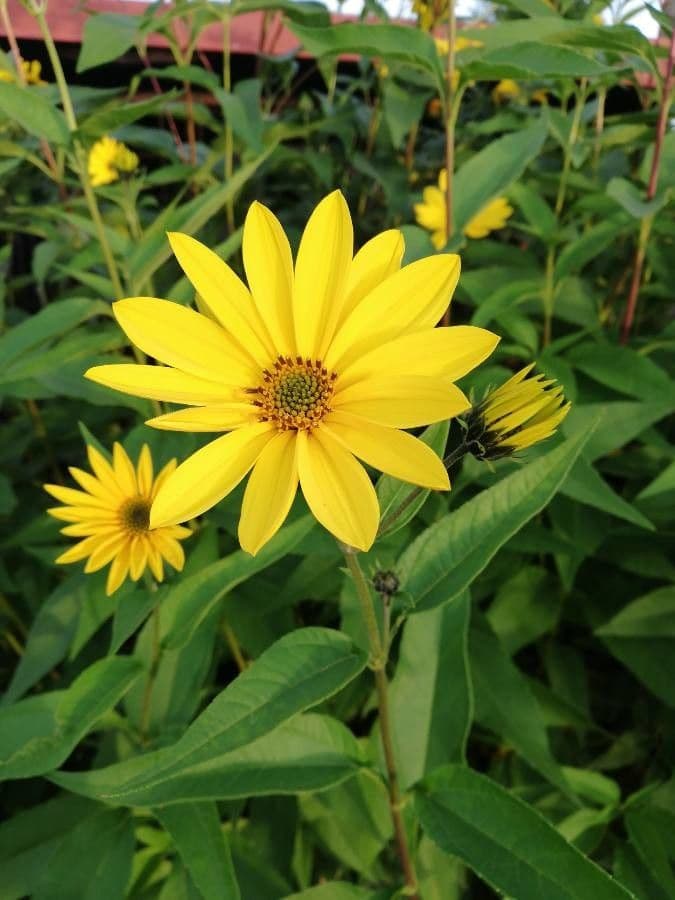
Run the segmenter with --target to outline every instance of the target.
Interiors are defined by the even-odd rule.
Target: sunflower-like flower
[[[119,323],[133,343],[165,366],[127,364],[98,366],[86,372],[92,380],[127,393],[189,406],[148,421],[153,427],[184,431],[229,432],[203,447],[182,463],[160,488],[151,511],[151,527],[168,527],[203,513],[227,495],[251,470],[239,523],[239,541],[252,555],[272,537],[288,514],[299,484],[315,518],[344,543],[365,550],[373,544],[379,521],[379,506],[371,480],[358,459],[399,479],[440,491],[449,489],[448,475],[440,459],[421,441],[402,430],[448,419],[467,409],[470,403],[453,382],[484,360],[495,348],[497,336],[472,326],[434,328],[447,307],[459,276],[459,257],[449,254],[430,257],[400,268],[404,245],[400,231],[385,231],[365,244],[353,259],[353,226],[343,195],[337,190],[317,205],[304,231],[294,267],[288,239],[276,217],[259,202],[251,204],[243,232],[243,257],[249,288],[217,255],[184,233],[168,236],[175,255],[199,297],[205,315],[166,300],[140,297],[122,300],[112,306]]]
[[[414,210],[417,223],[422,227],[432,232],[431,239],[436,250],[444,248],[448,240],[446,206],[447,172],[444,168],[439,174],[438,186],[427,186],[423,192],[423,201],[414,205]],[[486,237],[490,232],[503,228],[513,211],[505,197],[499,197],[491,201],[484,207],[468,222],[463,231],[466,237],[473,239]]]
[[[92,473],[73,467],[69,471],[82,490],[51,484],[44,485],[45,491],[65,505],[47,509],[50,515],[69,524],[60,530],[66,535],[83,539],[58,557],[55,562],[65,564],[87,559],[85,573],[95,572],[110,563],[106,591],[108,597],[117,590],[128,576],[136,582],[148,566],[157,581],[164,580],[164,559],[176,570],[182,570],[185,557],[179,542],[190,535],[190,529],[178,525],[156,528],[150,527],[150,508],[157,493],[176,468],[176,460],[171,460],[154,479],[152,458],[148,446],[144,444],[135,468],[121,444],[115,442],[111,464],[93,445],[86,448]]]
[[[492,91],[491,95],[494,103],[499,104],[513,100],[517,100],[521,98],[522,94],[521,88],[515,80],[507,78],[499,81]]]
[[[533,363],[518,372],[498,388],[488,394],[468,415],[466,442],[471,453],[479,459],[492,460],[507,456],[540,442],[552,436],[569,411],[571,404],[565,401],[562,388],[554,379],[547,379],[542,373],[528,378],[534,367]]]
[[[96,187],[112,183],[118,180],[121,172],[128,173],[133,171],[138,167],[139,161],[138,156],[121,142],[109,136],[104,136],[91,147],[88,157],[88,172],[92,186]]]
[[[424,31],[431,31],[434,27],[437,24],[447,16],[448,0],[413,0],[412,5],[413,10],[417,15],[420,28]]]

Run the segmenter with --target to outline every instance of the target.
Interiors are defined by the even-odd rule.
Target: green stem
[[[543,297],[544,321],[544,327],[542,341],[543,346],[546,347],[550,343],[552,330],[552,324],[555,302],[555,283],[554,279],[555,269],[555,250],[553,246],[549,246],[547,253],[545,271],[545,279]]]
[[[104,225],[88,173],[86,152],[77,138],[73,139],[77,171],[90,215],[94,224],[116,299],[122,299],[124,293],[117,265],[106,235]],[[43,7],[31,7],[32,13],[36,18],[52,67],[57,84],[64,113],[70,133],[76,132],[78,126],[68,86],[57,50],[47,23]]]
[[[555,211],[556,217],[560,216],[564,203],[568,180],[571,169],[572,150],[578,138],[581,120],[586,97],[587,79],[583,78],[578,92],[576,96],[574,113],[570,130],[569,136],[564,149],[563,169],[559,184],[556,198]]]
[[[160,605],[158,601],[151,614],[152,642],[150,664],[142,701],[140,723],[141,742],[146,745],[148,737],[151,703],[152,696],[161,655],[161,636]],[[154,583],[151,589],[156,590]]]
[[[445,114],[445,166],[447,175],[446,200],[446,223],[447,241],[453,234],[453,186],[455,147],[455,128],[460,97],[455,97],[454,84],[456,32],[456,23],[455,0],[448,0],[448,44],[446,82],[446,94],[444,106]]]
[[[232,82],[231,77],[231,19],[228,11],[223,16],[223,86],[226,93],[231,93]],[[224,173],[225,181],[229,182],[233,176],[234,166],[234,145],[232,128],[228,117],[225,123],[225,148]],[[235,231],[234,200],[230,197],[226,202],[226,219],[228,231],[231,235]]]
[[[388,681],[385,669],[389,649],[383,646],[382,639],[376,616],[371,592],[358,559],[358,550],[341,544],[347,565],[353,579],[368,632],[372,668],[374,673],[377,696],[380,732],[385,761],[390,812],[394,829],[398,855],[404,875],[407,896],[414,900],[418,900],[417,878],[411,856],[402,815],[402,805],[393,746],[388,694]]]

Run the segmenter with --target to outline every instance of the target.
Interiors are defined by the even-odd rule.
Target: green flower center
[[[149,501],[142,497],[134,497],[124,502],[119,510],[119,516],[122,524],[126,529],[134,534],[139,534],[149,530],[150,518],[150,509],[151,505]]]
[[[258,396],[252,402],[260,408],[260,421],[272,421],[281,430],[310,430],[316,426],[330,410],[336,373],[329,373],[320,360],[284,357],[279,356],[271,370],[266,369],[263,373],[263,384],[249,392]]]

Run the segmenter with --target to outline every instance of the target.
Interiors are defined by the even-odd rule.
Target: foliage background
[[[158,463],[194,450],[196,437],[147,429],[150,403],[110,392],[81,378],[89,365],[126,358],[128,347],[109,310],[115,296],[145,293],[191,304],[192,292],[169,253],[165,230],[195,233],[240,271],[241,222],[250,201],[260,199],[277,213],[295,244],[312,206],[335,186],[346,192],[360,244],[385,227],[403,227],[408,261],[433,252],[427,233],[414,224],[413,204],[445,163],[445,125],[428,103],[446,90],[442,61],[429,34],[387,23],[332,26],[320,5],[242,0],[226,7],[197,3],[151,7],[143,16],[91,15],[75,68],[67,65],[71,113],[44,37],[42,85],[0,82],[1,296],[2,514],[0,768],[4,822],[0,827],[0,898],[211,898],[343,900],[400,896],[401,877],[393,845],[366,642],[353,589],[336,546],[298,504],[280,535],[254,560],[236,548],[237,492],[203,518],[189,544],[186,570],[156,592],[128,585],[106,600],[102,574],[88,576],[53,565],[62,542],[41,486],[84,462],[84,441],[122,442],[133,455],[147,440]],[[458,54],[463,95],[456,128],[455,233],[448,245],[462,255],[463,272],[452,308],[453,321],[484,325],[503,335],[498,352],[464,384],[477,396],[529,360],[562,383],[574,406],[559,436],[519,462],[505,460],[490,468],[468,457],[454,473],[450,496],[429,496],[404,527],[385,537],[363,561],[369,575],[390,568],[401,581],[391,614],[399,626],[390,664],[392,724],[406,819],[424,900],[509,896],[524,900],[664,900],[675,895],[674,573],[671,551],[675,489],[672,414],[675,139],[665,134],[657,192],[647,197],[666,52],[623,23],[603,28],[592,21],[602,4],[510,0],[488,26],[462,31],[484,44]],[[260,8],[281,15],[313,58],[210,59],[196,48],[202,28]],[[137,173],[92,193],[82,168],[90,144],[111,132],[142,157]],[[505,229],[481,241],[465,241],[462,225],[498,194],[517,210]],[[619,331],[637,251],[645,253],[636,324],[622,345]],[[498,105],[490,90],[502,77],[518,80],[520,98]],[[438,452],[460,438],[455,424],[426,432]],[[384,477],[378,487],[384,511],[395,506],[402,487]],[[145,38],[155,32],[169,38],[168,52],[149,54]],[[654,7],[665,40],[673,25]],[[149,676],[153,702],[142,713]],[[150,613],[160,600],[160,632]],[[189,39],[174,39],[178,19]],[[336,53],[358,55],[336,66]]]

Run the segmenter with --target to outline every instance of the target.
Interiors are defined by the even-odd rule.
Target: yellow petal
[[[390,229],[369,240],[356,254],[351,264],[346,290],[346,296],[340,316],[341,323],[365,296],[391,274],[399,270],[405,247],[403,234],[398,229]]]
[[[184,551],[178,541],[164,533],[164,528],[152,533],[152,540],[155,546],[162,555],[176,571],[181,571],[184,565],[185,559]]]
[[[202,407],[193,407],[183,409],[147,420],[145,424],[160,429],[166,430],[196,432],[214,432],[230,430],[256,421],[260,412],[253,404],[241,403],[231,403]]]
[[[138,581],[142,575],[147,565],[147,547],[146,540],[144,535],[138,535],[133,537],[130,543],[129,554],[129,573],[133,582]]]
[[[446,378],[455,381],[485,360],[493,351],[499,340],[498,336],[484,329],[472,326],[452,326],[421,331],[408,334],[379,346],[360,357],[340,375],[336,385],[337,391],[361,379],[376,376],[386,373],[393,375],[416,375]]]
[[[116,478],[121,490],[125,497],[132,497],[138,494],[138,486],[135,469],[122,445],[116,441],[113,447],[113,466]]]
[[[153,485],[151,499],[155,498],[159,490],[166,481],[170,475],[174,472],[177,467],[177,460],[174,458],[167,463],[161,470],[157,476]]]
[[[281,225],[271,211],[257,201],[250,206],[244,226],[242,253],[247,278],[257,310],[268,329],[277,354],[295,355],[295,344],[292,303],[293,279],[293,263],[290,245]]]
[[[190,236],[179,233],[170,233],[168,237],[173,251],[185,273],[204,303],[220,323],[235,339],[240,347],[253,357],[260,366],[267,366],[274,355],[274,350],[266,330],[259,317],[249,291],[228,265],[212,251]]]
[[[265,445],[269,440],[273,430],[269,423],[254,423],[218,438],[196,452],[180,465],[166,480],[159,490],[151,509],[151,529],[176,524],[194,518],[209,509],[221,500],[238,484],[251,468]]]
[[[111,464],[108,461],[93,445],[87,445],[87,454],[90,465],[97,479],[111,491],[116,492],[119,490]]]
[[[448,306],[459,277],[460,267],[459,256],[452,254],[441,254],[416,261],[390,276],[364,298],[347,318],[333,340],[325,360],[326,367],[337,372],[361,355],[385,342],[407,333],[434,327]]]
[[[233,400],[238,392],[233,388],[191,375],[176,369],[161,366],[126,364],[94,366],[85,373],[85,377],[95,382],[125,393],[146,398],[190,405],[201,405],[211,402],[227,402]]]
[[[118,530],[114,533],[106,536],[91,553],[84,570],[88,574],[98,571],[111,561],[120,551],[129,538],[125,533]]]
[[[90,521],[86,522],[80,521],[60,529],[61,534],[72,537],[85,537],[95,535],[102,537],[107,537],[119,532],[119,522],[110,520],[107,524],[96,521],[92,522]],[[59,509],[67,509],[69,508],[63,507]]]
[[[335,329],[343,301],[353,250],[353,232],[350,214],[342,194],[335,191],[320,202],[313,212],[303,233],[296,261],[293,306],[297,351],[304,357],[313,359],[322,358]]]
[[[333,408],[359,415],[371,421],[394,428],[412,428],[452,418],[470,407],[469,401],[456,386],[438,379],[419,376],[393,376],[389,377],[375,377],[361,381],[336,394],[332,404]]]
[[[169,301],[143,297],[135,297],[113,303],[113,310],[120,325],[131,341],[145,353],[166,364],[195,376],[230,385],[239,385],[255,381],[258,376],[258,368],[221,326],[196,311]]]
[[[70,522],[87,522],[103,524],[111,524],[117,521],[117,512],[109,508],[99,508],[91,506],[79,506],[63,506],[48,508],[47,513],[57,519]]]
[[[89,556],[98,547],[101,542],[101,538],[97,535],[93,535],[85,538],[71,547],[55,559],[56,564],[67,564],[79,561]]]
[[[301,487],[306,500],[312,512],[319,522],[341,541],[366,552],[373,545],[379,522],[379,508],[376,493],[368,476],[361,464],[323,429],[317,428],[310,435],[303,431],[298,432],[298,466]]]
[[[119,488],[116,484],[112,487],[102,484],[99,480],[89,473],[76,467],[69,467],[68,471],[71,475],[87,493],[99,498],[107,504],[112,505],[121,498]]]
[[[144,444],[139,457],[137,465],[137,478],[140,494],[145,497],[150,496],[153,482],[153,464],[150,450],[147,444]]]
[[[148,564],[153,576],[157,582],[162,582],[164,577],[163,561],[162,556],[153,539],[151,539],[148,545]]]
[[[297,442],[296,433],[286,430],[272,437],[259,456],[247,484],[243,500],[238,532],[241,548],[253,555],[276,533],[285,520],[297,491],[298,477],[296,456]]]
[[[113,560],[108,575],[106,586],[106,595],[111,596],[121,585],[124,581],[128,573],[130,560],[129,556],[130,542],[126,541],[118,553]]]
[[[110,502],[103,500],[88,493],[74,489],[52,484],[45,484],[43,489],[56,499],[65,504],[70,506],[91,507],[109,512],[110,510]]]
[[[344,447],[369,465],[398,479],[435,490],[448,490],[450,486],[448,474],[442,461],[426,444],[409,434],[373,423],[349,413],[334,410],[321,425],[321,431],[325,430]]]

